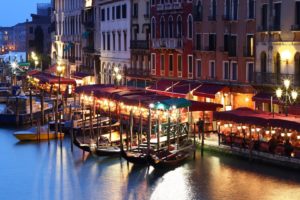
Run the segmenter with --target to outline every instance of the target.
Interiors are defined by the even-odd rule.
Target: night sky
[[[25,22],[27,18],[28,19],[30,20],[31,19],[30,14],[32,13],[36,13],[36,3],[50,3],[51,0],[1,0],[0,9],[0,26],[12,26],[20,22]]]

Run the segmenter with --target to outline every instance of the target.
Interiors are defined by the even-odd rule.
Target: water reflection
[[[74,152],[71,152],[70,142],[67,137],[62,143],[56,141],[37,143],[20,143],[11,135],[13,131],[0,129],[0,199],[79,199],[165,199],[206,199],[210,200],[221,199],[300,199],[300,176],[298,172],[280,169],[255,163],[250,163],[246,160],[239,160],[235,158],[208,153],[202,159],[198,153],[196,161],[191,160],[181,167],[170,171],[158,171],[151,168],[134,166],[118,157],[105,157],[99,158],[84,152],[74,147]]]

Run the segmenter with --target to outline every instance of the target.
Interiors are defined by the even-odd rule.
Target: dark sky
[[[32,13],[36,13],[36,4],[39,3],[50,3],[51,0],[1,0],[0,11],[0,26],[12,26],[16,24],[17,23],[26,21],[26,19],[31,19],[30,14]]]

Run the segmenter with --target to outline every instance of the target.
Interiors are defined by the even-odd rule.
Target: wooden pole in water
[[[50,132],[50,128],[48,123],[47,130],[47,134],[48,146],[50,143],[50,138],[49,136]],[[50,116],[48,116],[48,121],[50,121],[50,118],[49,120]]]
[[[194,134],[193,133],[194,145],[194,160],[196,157],[196,125],[194,122],[194,128],[193,132]]]
[[[74,121],[72,117],[71,120],[71,152],[73,152],[73,148],[74,136]]]
[[[170,143],[170,136],[171,124],[170,111],[168,111],[168,122],[167,137],[167,148],[169,151]]]
[[[133,132],[133,112],[131,108],[130,113],[130,150],[132,150],[132,146]]]
[[[123,123],[121,111],[120,112],[120,147],[122,151],[123,149]]]
[[[142,113],[140,110],[140,129],[138,135],[138,150],[140,150],[141,138],[143,131],[143,126],[142,122],[143,124],[142,117]]]
[[[33,107],[32,102],[33,104],[32,99],[32,90],[33,89],[29,88],[29,93],[30,107],[30,122],[32,127],[33,125],[33,111],[32,110],[33,108],[32,105]]]
[[[111,143],[112,146],[112,129],[111,125],[112,119],[111,114],[110,101],[108,106],[109,112],[109,139]]]
[[[204,150],[204,120],[200,120],[202,121],[199,121],[199,132],[200,130],[202,135],[201,136],[201,155],[203,158]]]
[[[54,102],[55,106],[55,136],[57,140],[58,137],[58,101],[56,98]]]
[[[44,105],[44,91],[42,88],[41,93],[41,124],[44,125],[45,121]]]
[[[148,120],[149,129],[147,135],[147,153],[149,157],[150,154],[150,140],[152,128],[151,121],[151,108],[149,105],[149,114],[148,118],[149,122]]]
[[[160,147],[160,124],[159,115],[157,118],[157,151],[159,151]]]
[[[16,97],[16,124],[18,128],[19,126],[20,117],[19,112],[19,100],[17,95]]]
[[[96,142],[97,148],[99,145],[99,116],[97,112],[96,115],[97,119],[96,117],[97,127],[97,137]]]

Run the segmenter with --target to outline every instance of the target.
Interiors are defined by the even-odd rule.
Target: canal
[[[0,129],[0,200],[7,200],[13,199],[20,200],[33,200],[37,199],[46,200],[74,200],[99,199],[103,200],[120,199],[164,199],[180,200],[191,199],[216,200],[230,199],[271,200],[279,199],[300,200],[300,172],[286,170],[260,164],[250,163],[246,160],[239,160],[234,157],[220,155],[206,152],[203,159],[198,152],[196,161],[191,160],[181,167],[169,172],[158,172],[152,169],[136,167],[117,157],[113,158],[107,157],[99,158],[84,154],[75,147],[73,154],[70,149],[70,141],[67,137],[62,143],[56,141],[37,143],[20,143],[12,136],[13,130]]]

